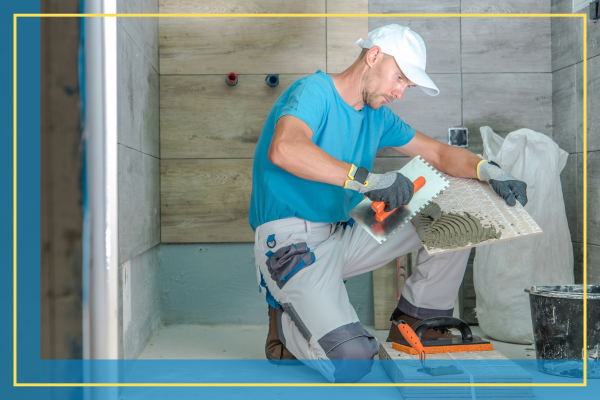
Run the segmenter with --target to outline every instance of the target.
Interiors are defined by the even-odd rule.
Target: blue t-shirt
[[[415,131],[384,105],[376,111],[365,105],[362,111],[357,111],[343,100],[337,91],[331,78],[319,70],[314,74],[295,81],[282,93],[273,106],[264,125],[256,147],[253,164],[253,177],[249,221],[253,230],[262,224],[279,219],[295,217],[315,222],[333,223],[350,220],[348,213],[364,198],[361,193],[339,186],[303,179],[292,174],[272,163],[268,158],[268,152],[274,133],[275,124],[283,115],[292,115],[304,121],[313,131],[312,142],[333,157],[359,167],[365,167],[371,172],[377,150],[388,146],[397,147],[405,145],[414,137]]]

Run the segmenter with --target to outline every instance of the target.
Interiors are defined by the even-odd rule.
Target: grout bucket
[[[538,369],[544,373],[568,377],[583,378],[583,285],[560,285],[556,286],[534,286],[524,291],[529,293],[531,313]],[[585,353],[588,367],[587,378],[600,378],[600,285],[587,285],[587,348]]]

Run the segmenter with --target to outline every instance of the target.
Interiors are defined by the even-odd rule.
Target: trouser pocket
[[[290,278],[303,268],[312,264],[315,260],[315,255],[307,246],[305,241],[300,243],[294,243],[280,248],[274,253],[271,252],[267,253],[268,258],[266,264],[271,277],[280,289],[290,280]]]

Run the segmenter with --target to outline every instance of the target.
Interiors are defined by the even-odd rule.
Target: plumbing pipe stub
[[[272,87],[276,87],[279,83],[279,78],[277,75],[271,74],[272,75],[267,75],[266,80],[267,85]]]
[[[238,76],[234,72],[230,72],[227,76],[226,81],[227,85],[231,86],[235,86],[238,82]]]

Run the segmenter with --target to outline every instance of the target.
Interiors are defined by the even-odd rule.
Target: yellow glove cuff
[[[480,181],[481,179],[479,175],[479,165],[480,167],[481,163],[489,161],[487,160],[482,160],[478,163],[477,168],[477,177]]]
[[[346,188],[347,188],[348,181],[349,182],[354,180],[354,178],[353,171],[355,175],[357,169],[353,163],[348,173],[349,180],[346,180],[343,187]]]

